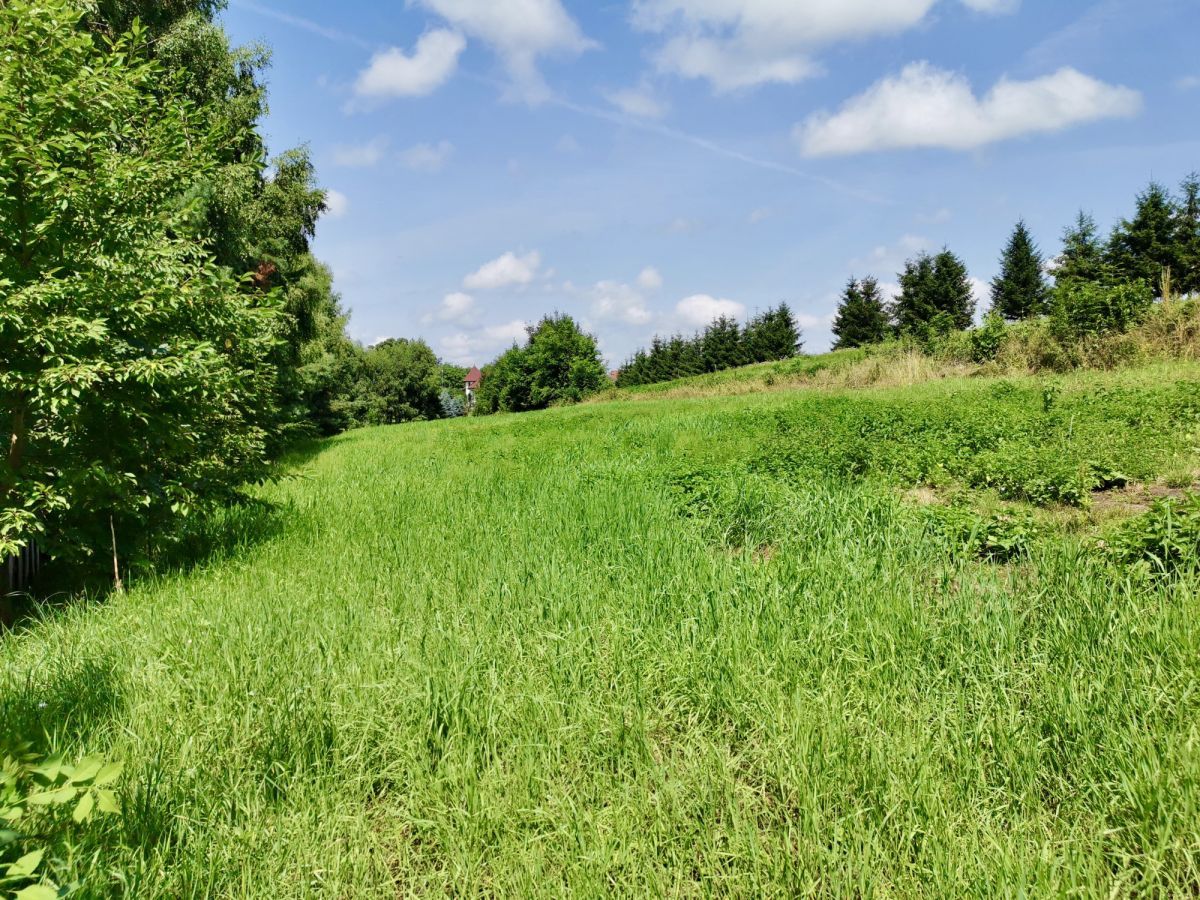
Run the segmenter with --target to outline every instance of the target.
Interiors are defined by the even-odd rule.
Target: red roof
[[[482,379],[482,375],[478,367],[472,367],[465,377],[465,381],[466,385],[472,388],[478,387]]]

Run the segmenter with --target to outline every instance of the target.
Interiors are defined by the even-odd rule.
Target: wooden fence
[[[43,556],[36,545],[30,544],[18,555],[4,560],[3,565],[4,576],[3,595],[27,590],[40,569],[43,561]]]

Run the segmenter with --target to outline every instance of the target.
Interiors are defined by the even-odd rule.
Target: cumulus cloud
[[[460,292],[446,294],[436,312],[430,313],[423,317],[423,321],[427,324],[437,321],[450,322],[462,322],[468,320],[474,315],[476,308],[475,300],[471,295]]]
[[[443,338],[439,343],[440,355],[449,361],[461,365],[478,364],[487,359],[492,358],[512,344],[522,342],[527,335],[527,323],[518,319],[506,323],[489,326],[471,331],[460,331]]]
[[[434,173],[440,171],[445,165],[454,151],[454,146],[449,142],[444,140],[435,145],[424,143],[418,144],[406,150],[400,154],[400,159],[403,165],[412,170],[417,171]]]
[[[635,27],[664,36],[664,42],[655,55],[658,69],[691,78],[706,78],[718,93],[769,83],[796,83],[822,71],[814,55],[820,48],[843,41],[900,33],[921,23],[940,0],[635,0],[633,16]],[[1011,0],[958,0],[976,11],[994,13],[1009,11],[1017,4]]]
[[[565,10],[559,0],[416,0],[419,5],[445,19],[458,30],[489,45],[499,57],[512,80],[517,94],[530,101],[546,98],[547,91],[537,68],[538,57],[550,55],[574,55],[596,45],[584,36],[578,25]]]
[[[683,299],[676,304],[675,311],[677,318],[685,325],[697,328],[703,328],[717,318],[724,316],[740,319],[745,318],[746,306],[739,302],[727,299],[720,299],[704,294],[698,294]]]
[[[418,41],[412,53],[393,47],[376,54],[356,82],[355,91],[360,97],[377,98],[419,97],[430,94],[447,81],[456,71],[459,57],[467,45],[464,37],[455,31],[444,29],[427,31]]]
[[[645,267],[639,275],[637,280],[638,286],[645,290],[653,291],[662,287],[663,283],[663,278],[659,271],[653,267]]]
[[[667,113],[667,107],[665,103],[657,98],[649,88],[644,86],[605,92],[604,96],[610,104],[625,114],[638,118],[657,119],[661,118]]]
[[[350,205],[348,197],[339,191],[332,189],[328,189],[325,193],[325,200],[326,212],[328,216],[335,219],[342,218],[349,210]]]
[[[541,264],[540,254],[535,251],[520,257],[510,251],[500,257],[485,264],[479,269],[465,278],[463,284],[466,290],[493,290],[508,287],[525,286],[531,283],[536,276]]]
[[[653,317],[639,291],[626,284],[610,281],[601,281],[592,290],[592,313],[597,319],[618,321],[630,325],[644,325],[649,323]]]
[[[333,151],[333,161],[337,166],[356,168],[365,168],[373,166],[379,163],[385,154],[388,146],[388,140],[383,137],[378,137],[364,144],[350,145],[337,145]]]
[[[1200,89],[1200,76],[1192,75],[1179,78],[1175,84],[1176,88],[1181,91],[1188,91]]]
[[[752,225],[760,224],[770,218],[773,214],[772,210],[765,208],[759,208],[752,211],[747,218],[747,222]]]
[[[1108,118],[1133,116],[1141,107],[1141,95],[1129,88],[1105,84],[1068,67],[1031,81],[1000,80],[983,98],[977,98],[965,77],[919,61],[904,68],[899,75],[884,78],[862,94],[847,101],[836,113],[818,113],[796,127],[793,134],[803,153],[810,157],[855,154],[889,149],[931,147],[966,150],[1029,134],[1059,131],[1075,125]]]

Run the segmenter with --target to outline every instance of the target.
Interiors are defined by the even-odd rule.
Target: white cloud
[[[1133,116],[1141,108],[1141,96],[1131,89],[1105,84],[1068,67],[1029,82],[1002,80],[982,98],[976,98],[966,77],[919,62],[905,67],[899,75],[882,79],[862,94],[847,101],[837,113],[818,113],[796,127],[794,135],[803,153],[809,157],[854,154],[888,149],[930,147],[965,150],[1028,134],[1059,131],[1074,125],[1108,118]]]
[[[649,323],[653,317],[640,293],[629,285],[610,281],[601,281],[592,290],[592,313],[597,319],[618,321],[631,325],[644,325]]]
[[[464,279],[464,287],[468,290],[492,290],[507,287],[530,285],[536,276],[541,264],[540,254],[535,251],[521,257],[510,251],[498,258],[487,263]]]
[[[429,31],[421,36],[411,54],[407,54],[400,48],[392,47],[375,55],[367,69],[360,74],[355,86],[355,91],[360,97],[381,98],[412,97],[426,96],[446,82],[456,71],[459,57],[467,45],[464,37],[455,31],[438,29]]]
[[[678,217],[668,224],[667,231],[673,234],[687,234],[694,233],[702,229],[703,223],[699,220],[682,217]]]
[[[849,265],[850,270],[862,274],[899,272],[907,260],[923,252],[929,252],[934,243],[922,235],[906,234],[901,237],[893,244],[877,245],[868,255],[850,260]]]
[[[953,214],[951,210],[947,208],[941,208],[931,212],[923,213],[919,213],[915,216],[915,220],[921,224],[944,224],[948,222],[953,218]]]
[[[662,35],[666,40],[655,56],[659,70],[688,77],[707,79],[718,92],[737,90],[771,82],[793,84],[819,73],[821,68],[812,55],[820,48],[835,43],[903,32],[923,22],[938,0],[634,0],[633,22],[637,28]],[[1011,0],[959,0],[972,9],[983,12],[1006,12],[1017,5]]]
[[[555,150],[561,153],[568,154],[572,154],[580,152],[582,148],[576,139],[571,135],[565,134],[555,143]]]
[[[663,278],[659,271],[653,267],[645,267],[639,275],[637,280],[638,286],[645,290],[653,291],[662,287],[663,283]]]
[[[1190,91],[1200,88],[1200,76],[1192,75],[1179,78],[1175,83],[1175,87],[1181,91]]]
[[[349,212],[350,204],[348,197],[339,191],[332,189],[325,190],[325,201],[326,211],[329,217],[336,219],[341,218]]]
[[[335,165],[346,167],[359,168],[372,167],[382,160],[388,146],[388,140],[384,137],[378,137],[364,144],[354,145],[340,145],[335,147],[333,151],[333,160]]]
[[[427,324],[437,321],[454,322],[462,322],[470,319],[476,311],[475,299],[470,295],[459,291],[445,295],[436,312],[426,315],[423,320]]]
[[[400,154],[400,159],[403,165],[412,170],[433,173],[440,171],[445,165],[454,151],[454,146],[449,142],[444,140],[435,145],[424,143],[418,144],[406,150]]]
[[[443,338],[438,345],[443,358],[460,365],[480,364],[494,357],[514,343],[522,343],[527,335],[527,323],[519,320],[509,322],[471,331],[460,331]]]
[[[747,218],[747,222],[752,225],[757,225],[769,219],[773,215],[773,211],[767,208],[760,208],[752,211]]]
[[[544,99],[548,93],[537,69],[537,58],[548,55],[573,55],[595,46],[583,33],[558,0],[416,0],[420,5],[442,17],[462,32],[487,44],[499,55],[519,96],[531,101]]]
[[[676,316],[685,324],[692,327],[701,328],[711,323],[714,319],[724,316],[741,319],[745,317],[746,309],[745,305],[736,301],[725,299],[718,299],[708,295],[699,294],[682,299],[675,307]]]
[[[644,85],[636,88],[628,88],[612,91],[607,91],[604,95],[608,102],[625,114],[638,118],[657,119],[661,118],[667,113],[667,105],[656,97],[648,87]]]

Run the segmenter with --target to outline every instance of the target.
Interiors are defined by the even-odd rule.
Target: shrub
[[[1153,293],[1149,285],[1142,281],[1108,284],[1100,282],[1065,279],[1056,287],[1051,305],[1054,330],[1061,339],[1073,339],[1086,336],[1095,336],[1113,332],[1123,333],[1141,321],[1153,305]]]
[[[1118,562],[1140,566],[1153,575],[1164,576],[1188,569],[1195,569],[1200,559],[1200,494],[1190,494],[1182,499],[1167,498],[1156,502],[1149,512],[1127,523],[1118,531],[1109,544],[1109,552]]]
[[[995,360],[1006,339],[1007,331],[1003,317],[997,312],[993,311],[988,313],[980,327],[970,331],[971,355],[973,361],[979,363],[989,362]]]
[[[1006,562],[1028,554],[1031,543],[1040,533],[1037,524],[1028,513],[995,513],[983,516],[961,506],[928,507],[923,511],[929,532],[947,545],[952,552],[994,562]]]

